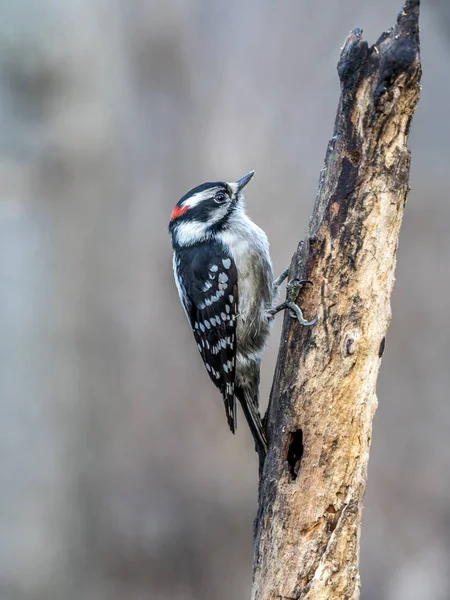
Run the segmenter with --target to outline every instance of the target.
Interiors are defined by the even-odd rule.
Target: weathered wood
[[[260,504],[256,522],[253,600],[338,600],[358,598],[360,585],[358,567],[359,541],[362,501],[365,489],[373,415],[377,406],[376,383],[390,318],[390,302],[399,232],[408,190],[410,159],[407,143],[412,117],[419,98],[421,70],[419,48],[419,0],[408,0],[394,27],[382,35],[375,45],[369,47],[358,28],[347,37],[338,65],[341,93],[333,135],[327,151],[314,210],[306,239],[300,244],[292,262],[290,276],[313,280],[314,286],[304,288],[297,299],[307,318],[318,312],[319,322],[311,328],[302,327],[286,313],[274,382],[267,417],[267,425],[270,447],[260,485]]]

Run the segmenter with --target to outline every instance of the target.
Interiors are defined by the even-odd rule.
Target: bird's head
[[[207,182],[192,189],[179,200],[171,214],[169,225],[169,232],[171,236],[173,245],[181,247],[194,245],[208,239],[216,233],[230,226],[234,215],[244,210],[243,202],[244,196],[244,189],[253,177],[255,171],[251,172],[235,182]]]

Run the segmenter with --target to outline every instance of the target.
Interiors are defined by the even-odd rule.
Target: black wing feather
[[[237,271],[233,258],[223,244],[217,243],[182,249],[179,253],[176,268],[179,282],[184,291],[183,303],[199,350],[211,380],[220,390],[223,396],[228,423],[233,434],[236,426],[235,371],[236,345],[236,321],[238,298]]]

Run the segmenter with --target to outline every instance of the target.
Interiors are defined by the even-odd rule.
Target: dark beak
[[[253,177],[256,171],[252,171],[234,183],[237,185],[237,191],[240,192],[244,189]]]

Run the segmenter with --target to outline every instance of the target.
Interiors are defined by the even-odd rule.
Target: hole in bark
[[[297,429],[296,431],[290,434],[290,441],[287,456],[287,460],[292,480],[296,479],[300,471],[301,461],[303,454],[304,449],[303,442],[303,433],[301,429]]]
[[[353,164],[356,165],[360,162],[361,158],[361,153],[357,150],[355,150],[351,152],[350,151],[349,156]]]
[[[385,338],[384,336],[380,344],[379,349],[378,355],[380,359],[382,357],[385,349]]]

